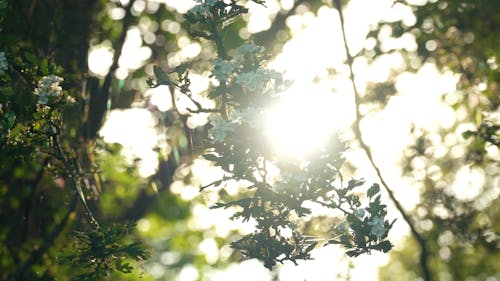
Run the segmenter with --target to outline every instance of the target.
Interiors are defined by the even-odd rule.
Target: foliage
[[[158,126],[181,129],[170,140],[173,151],[168,159],[160,159],[159,173],[147,179],[137,179],[136,163],[128,164],[120,155],[120,147],[102,143],[98,133],[110,102],[115,107],[129,107],[131,101],[123,98],[135,90],[131,85],[135,76],[145,81],[146,67],[140,67],[125,84],[113,79],[112,74],[120,67],[118,62],[131,26],[139,24],[139,19],[159,20],[163,18],[180,23],[181,29],[196,38],[203,38],[214,42],[218,57],[212,61],[212,76],[218,83],[207,96],[216,101],[217,108],[204,108],[191,93],[191,71],[196,71],[198,66],[191,63],[177,65],[172,73],[164,73],[165,65],[151,67],[157,79],[146,81],[152,86],[164,85],[178,90],[196,106],[188,110],[190,115],[198,113],[213,113],[202,154],[226,171],[224,178],[210,186],[221,185],[230,180],[251,183],[240,198],[219,203],[214,207],[238,209],[232,219],[256,220],[256,231],[232,243],[233,247],[241,250],[246,257],[261,259],[269,269],[277,262],[307,259],[317,243],[310,241],[302,231],[299,219],[311,215],[311,210],[303,205],[309,201],[337,211],[349,218],[342,230],[342,245],[351,250],[350,255],[354,256],[373,250],[387,251],[393,246],[385,239],[392,224],[385,220],[386,211],[375,188],[370,189],[368,197],[372,199],[364,212],[359,195],[354,193],[354,188],[362,185],[363,181],[351,180],[344,188],[341,172],[343,144],[333,135],[331,145],[307,159],[307,164],[282,162],[264,143],[262,132],[263,120],[259,116],[267,111],[269,106],[279,100],[278,93],[286,89],[288,82],[283,80],[280,74],[265,68],[265,61],[270,57],[263,48],[252,43],[232,42],[222,34],[241,22],[241,15],[249,10],[236,1],[200,1],[181,19],[173,13],[156,10],[142,16],[132,0],[126,7],[113,0],[105,10],[103,0],[84,3],[49,1],[43,4],[35,2],[2,1],[0,6],[2,33],[0,59],[0,116],[2,237],[7,243],[1,248],[2,280],[16,279],[45,280],[72,278],[76,280],[100,280],[112,278],[116,272],[132,273],[132,260],[142,262],[147,255],[143,245],[135,237],[133,225],[128,220],[141,222],[158,194],[157,204],[170,203],[170,208],[160,207],[155,211],[162,220],[180,226],[190,215],[183,203],[168,192],[169,185],[176,179],[175,172],[185,159],[186,145],[186,118],[175,107],[170,116],[162,116]],[[97,42],[110,39],[115,52],[108,74],[103,77],[89,77],[86,62],[89,42]],[[157,35],[166,40],[149,46],[154,49],[158,60],[163,56],[162,48],[176,45],[177,36],[165,32]],[[270,179],[266,165],[273,165],[281,170],[281,178]],[[66,244],[75,245],[67,250],[62,266],[56,253]],[[105,13],[112,9],[123,11],[125,17],[118,21]],[[27,26],[20,20],[20,14],[27,16]],[[299,172],[301,177],[288,176],[290,171]],[[24,221],[20,227],[11,223],[17,220]],[[255,4],[264,5],[263,1],[253,0]],[[332,228],[332,236],[337,235],[337,230]],[[201,235],[192,230],[188,235]],[[207,66],[200,62],[199,70]],[[185,258],[179,266],[190,261]],[[333,239],[326,243],[339,243]]]
[[[340,211],[345,217],[342,230],[334,229],[332,235],[340,235],[340,240],[332,239],[326,244],[340,244],[348,249],[347,255],[355,256],[375,250],[388,252],[393,246],[386,238],[391,225],[386,219],[386,206],[380,202],[379,188],[375,185],[368,191],[369,205],[365,211],[361,206],[360,197],[353,192],[354,188],[362,185],[364,181],[350,180],[347,186],[335,187],[336,179],[343,179],[340,170],[344,145],[333,135],[329,145],[318,149],[317,153],[292,162],[281,159],[279,155],[269,149],[265,139],[265,120],[261,117],[267,115],[270,105],[280,100],[278,94],[286,89],[288,83],[282,79],[280,74],[265,68],[266,55],[263,47],[250,43],[244,43],[235,50],[233,56],[229,55],[220,39],[221,33],[235,16],[245,13],[245,9],[234,2],[228,3],[220,1],[202,1],[187,13],[186,17],[191,24],[197,24],[198,30],[191,35],[211,40],[215,43],[218,56],[213,62],[212,76],[217,82],[215,87],[207,95],[217,101],[217,108],[204,108],[193,97],[189,87],[191,83],[187,72],[172,72],[178,78],[176,82],[160,69],[155,68],[156,81],[150,80],[150,85],[154,87],[161,85],[174,86],[195,105],[196,109],[188,109],[191,113],[212,112],[209,131],[210,143],[206,145],[205,159],[212,161],[226,172],[223,178],[208,186],[219,186],[231,180],[243,181],[250,192],[245,196],[226,202],[219,202],[212,208],[226,208],[235,207],[239,210],[231,218],[256,222],[256,231],[231,244],[233,248],[239,249],[248,258],[256,258],[264,262],[265,267],[270,269],[278,262],[308,259],[317,242],[312,242],[300,229],[299,220],[311,214],[311,209],[303,206],[309,202]],[[270,166],[278,168],[281,176],[275,178],[267,173]]]
[[[78,79],[85,76],[87,69],[80,64],[82,58],[71,53],[76,50],[72,40],[77,40],[77,45],[88,38],[81,34],[73,33],[82,27],[76,24],[64,25],[75,12],[87,4],[69,3],[63,7],[56,1],[30,6],[24,1],[1,1],[1,25],[0,116],[0,156],[1,224],[0,231],[3,243],[0,253],[1,272],[0,280],[62,280],[77,273],[66,274],[67,266],[58,266],[57,252],[74,239],[67,231],[69,225],[86,230],[75,236],[85,240],[89,244],[82,243],[80,248],[68,249],[73,261],[92,268],[92,275],[100,276],[111,268],[110,263],[115,263],[114,268],[123,272],[130,272],[130,263],[123,263],[124,256],[138,260],[145,258],[144,246],[136,243],[127,243],[126,237],[131,235],[125,229],[125,225],[101,228],[91,210],[93,203],[91,199],[99,196],[99,189],[94,177],[94,167],[88,154],[86,140],[82,139],[82,97],[77,95]],[[71,37],[61,37],[68,31],[63,28],[73,28]],[[78,277],[85,280],[97,280],[88,274]],[[78,24],[85,25],[90,18],[83,18]],[[101,263],[97,264],[90,257],[98,259]],[[77,208],[78,199],[83,208]],[[50,17],[54,24],[47,24]],[[45,9],[52,6],[55,10]],[[64,42],[64,47],[57,45]]]
[[[146,259],[148,255],[144,250],[140,242],[136,241],[132,242],[124,241],[125,238],[134,226],[125,224],[123,225],[115,225],[101,229],[92,230],[87,232],[77,232],[75,235],[77,239],[75,247],[76,254],[65,257],[66,262],[74,266],[84,269],[84,273],[78,275],[72,280],[100,280],[116,270],[125,273],[131,273],[133,268],[127,260],[128,259],[139,261]]]
[[[418,71],[424,63],[434,64],[441,70],[461,74],[457,90],[442,97],[456,114],[455,124],[448,128],[412,128],[413,143],[405,151],[401,163],[402,177],[412,180],[412,188],[420,188],[421,201],[404,219],[413,226],[427,246],[424,256],[421,241],[406,239],[395,252],[387,236],[394,223],[381,194],[389,190],[383,180],[367,186],[361,179],[344,179],[346,142],[333,132],[327,144],[307,154],[285,159],[268,146],[265,118],[273,104],[279,103],[291,83],[266,66],[293,32],[285,23],[292,15],[313,14],[332,5],[326,1],[293,0],[293,6],[274,12],[270,29],[243,37],[250,5],[261,6],[273,3],[265,1],[235,1],[197,0],[183,16],[173,4],[150,1],[78,1],[66,0],[26,1],[0,0],[0,240],[0,280],[135,280],[172,279],[189,265],[195,266],[202,281],[210,270],[225,267],[242,257],[260,259],[268,269],[286,261],[294,263],[311,257],[311,253],[319,244],[339,244],[352,257],[375,250],[390,253],[391,261],[380,273],[383,280],[397,276],[410,280],[425,276],[420,268],[428,262],[433,279],[464,280],[474,278],[481,280],[498,276],[498,164],[498,80],[498,18],[495,1],[430,1],[416,5],[414,1],[394,1],[395,7],[410,7],[416,17],[414,24],[404,21],[380,22],[367,36],[377,44],[348,59],[347,65],[362,56],[370,63],[388,54],[401,53],[406,67],[392,71],[388,81],[369,84],[357,104],[380,112],[398,95],[397,76],[405,71]],[[153,175],[144,178],[138,173],[139,160],[122,156],[128,148],[104,142],[99,133],[108,111],[132,108],[147,111],[156,121],[155,128],[165,139],[157,143],[158,167]],[[207,205],[212,207],[211,213],[230,212],[234,221],[256,226],[251,233],[232,228],[220,235],[216,226],[192,226],[200,212],[209,212]],[[449,189],[466,171],[484,176],[469,188],[479,190],[477,197],[465,199]],[[109,70],[97,74],[88,69],[88,54],[103,49],[110,51]],[[131,67],[120,60],[127,55],[127,41],[138,33],[141,50],[150,52]],[[195,174],[196,165],[207,161],[224,172],[220,179],[207,184]],[[394,38],[414,38],[418,49],[387,49],[382,35],[389,29]],[[156,107],[148,94],[148,86],[171,94],[172,108],[163,111]],[[199,250],[206,241],[222,253],[215,260]],[[201,94],[196,92],[197,76],[209,77],[210,87]],[[199,53],[186,55],[182,49],[188,44],[199,45]],[[195,197],[185,196],[184,192],[201,185],[202,193]],[[207,125],[193,125],[193,119],[209,115]],[[315,216],[316,208],[328,209],[329,215]],[[177,102],[186,98],[190,105],[184,110]],[[333,1],[339,11],[349,1]],[[238,193],[228,186],[238,181]],[[237,252],[224,247],[230,244]]]

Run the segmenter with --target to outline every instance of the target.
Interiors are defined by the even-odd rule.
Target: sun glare
[[[322,146],[334,132],[349,125],[348,110],[349,104],[339,99],[339,95],[336,95],[330,92],[311,92],[311,88],[307,91],[305,90],[292,90],[282,94],[282,101],[273,108],[267,118],[267,134],[275,150],[280,154],[287,157],[301,157],[315,151],[318,147]]]

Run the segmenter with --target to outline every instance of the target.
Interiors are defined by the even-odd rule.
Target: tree
[[[187,117],[197,113],[214,113],[210,123],[210,143],[200,143],[202,155],[226,171],[224,177],[209,186],[218,186],[230,180],[251,183],[239,198],[218,202],[215,207],[231,208],[240,207],[233,217],[257,221],[257,230],[232,243],[233,247],[241,250],[246,257],[260,259],[270,269],[278,262],[308,259],[317,242],[311,241],[299,224],[291,219],[307,216],[312,211],[302,205],[306,200],[341,212],[346,221],[333,230],[337,238],[325,239],[326,243],[340,244],[349,249],[348,254],[353,257],[374,250],[388,252],[393,245],[385,238],[392,225],[387,219],[385,207],[380,200],[378,184],[367,190],[367,205],[361,209],[360,197],[352,191],[365,182],[353,178],[344,184],[340,170],[343,145],[336,137],[329,146],[301,162],[291,163],[280,162],[276,155],[260,142],[249,142],[252,135],[256,141],[262,121],[255,117],[267,110],[265,106],[277,99],[276,93],[286,86],[279,74],[264,68],[265,53],[262,47],[239,40],[232,42],[221,36],[221,32],[231,31],[227,25],[248,10],[235,2],[201,1],[185,14],[185,22],[176,12],[158,12],[158,6],[148,3],[147,12],[160,18],[176,17],[190,35],[213,41],[218,58],[213,61],[212,73],[218,82],[208,95],[219,104],[217,108],[206,108],[192,95],[190,71],[200,71],[208,65],[179,64],[172,70],[164,71],[165,65],[153,66],[154,79],[147,80],[150,87],[168,86],[173,94],[175,89],[190,100],[195,107],[182,114],[176,104],[169,113],[172,124],[159,124],[176,130],[171,144],[172,152],[162,160],[157,174],[147,179],[137,179],[135,168],[119,157],[120,147],[102,143],[99,133],[110,100],[115,107],[130,106],[130,100],[114,100],[112,93],[135,91],[133,78],[124,82],[112,77],[122,67],[119,62],[132,27],[151,16],[140,17],[143,1],[131,1],[127,4],[114,3],[106,10],[100,1],[82,3],[33,1],[29,2],[2,2],[2,19],[4,36],[2,42],[2,129],[2,232],[6,242],[2,250],[3,279],[63,279],[68,271],[74,280],[99,280],[115,272],[132,273],[130,260],[143,261],[149,255],[130,226],[149,212],[151,202],[161,194],[162,201],[170,203],[169,210],[158,210],[164,219],[182,220],[188,218],[184,208],[167,190],[175,178],[174,171],[190,161],[188,153],[193,154],[193,141],[187,147],[186,140],[195,132],[187,126]],[[101,80],[94,76],[88,76],[86,64],[87,41],[110,38],[115,53],[108,71]],[[149,42],[156,50],[155,60],[164,56],[163,48],[168,40]],[[281,169],[281,177],[278,181],[268,176],[268,164]],[[139,187],[134,190],[123,191],[124,185]],[[195,140],[199,142],[207,138],[203,133]],[[130,77],[144,75],[144,68]],[[120,18],[122,24],[115,24],[112,18]],[[28,26],[18,19],[28,18]],[[299,173],[291,178],[284,173]],[[63,246],[69,243],[73,245],[69,250]]]
[[[343,7],[346,3],[296,0],[291,7],[275,13],[270,28],[249,36],[239,32],[248,25],[244,18],[248,7],[266,6],[264,1],[197,1],[184,7],[150,1],[35,1],[0,1],[0,207],[0,234],[5,243],[0,247],[1,280],[79,280],[172,278],[191,263],[198,268],[198,279],[209,278],[207,267],[223,267],[243,257],[260,259],[268,269],[286,261],[296,262],[308,258],[319,242],[344,245],[350,257],[374,250],[388,251],[393,247],[386,237],[394,221],[386,219],[387,211],[381,193],[387,194],[406,223],[410,226],[414,240],[408,239],[407,248],[390,255],[395,257],[381,273],[382,280],[395,273],[414,278],[435,279],[447,274],[458,280],[474,275],[481,279],[496,274],[496,229],[495,184],[499,179],[494,147],[498,147],[498,121],[486,113],[498,110],[496,54],[498,37],[489,27],[495,26],[494,3],[483,4],[436,1],[420,7],[397,1],[394,5],[410,5],[418,18],[412,27],[400,22],[380,23],[368,36],[376,45],[357,54],[351,53],[344,29]],[[293,34],[286,25],[287,18],[307,10],[316,13],[323,7],[336,8],[341,20],[336,27],[341,29],[356,105],[353,144],[364,150],[378,175],[380,184],[373,183],[366,188],[362,179],[349,179],[341,169],[345,160],[341,156],[346,144],[335,134],[330,134],[330,142],[297,160],[283,159],[262,140],[264,116],[282,98],[277,93],[287,88],[288,81],[265,66]],[[449,93],[455,111],[467,113],[454,126],[433,132],[425,128],[414,128],[415,144],[408,148],[402,162],[402,175],[415,180],[415,188],[421,186],[422,201],[414,211],[404,209],[388,183],[376,156],[377,150],[366,143],[362,123],[370,116],[362,114],[361,107],[368,106],[382,112],[396,93],[394,83],[402,72],[420,70],[419,59],[462,74],[458,98]],[[111,109],[143,108],[156,118],[155,128],[165,137],[156,144],[158,166],[154,174],[145,178],[138,176],[139,160],[123,159],[120,145],[103,142],[100,129]],[[353,64],[360,59],[375,61],[386,54],[401,52],[411,69],[398,69],[387,83],[369,84],[365,92],[356,82]],[[471,162],[474,169],[484,173],[484,196],[463,201],[445,187]],[[207,206],[216,207],[212,212],[230,212],[235,220],[255,223],[256,228],[246,233],[233,227],[221,235],[214,226],[192,227],[192,221],[203,212],[208,212]],[[395,37],[411,32],[419,47],[416,51],[384,48],[384,39],[376,34],[389,27]],[[87,55],[96,49],[107,49],[112,58],[106,71],[88,74]],[[172,108],[161,111],[146,93],[148,87],[171,94]],[[148,55],[131,66],[122,61],[134,37]],[[210,182],[195,173],[199,166],[208,166],[200,157],[212,162],[223,176]],[[201,244],[220,249],[230,243],[237,251],[226,250],[225,257],[213,258],[199,251]],[[335,216],[315,217],[309,206],[311,202],[332,210]],[[201,93],[194,90],[198,76],[211,77],[211,85]],[[203,196],[183,196],[180,190],[201,186]],[[470,265],[470,248],[486,253],[476,260],[474,271]],[[461,140],[453,144],[431,142],[437,134],[442,140],[451,135]],[[473,120],[477,128],[468,128],[461,139],[459,124]],[[193,125],[195,119],[209,116],[208,123]],[[191,44],[200,48],[190,53],[182,51]],[[474,14],[489,15],[485,21],[476,21]],[[444,155],[435,153],[438,147],[451,152]],[[415,161],[424,161],[425,168],[413,166]],[[236,192],[224,187],[238,183]],[[456,157],[457,147],[467,152]],[[475,104],[466,98],[475,96]],[[420,257],[411,254],[417,249]]]

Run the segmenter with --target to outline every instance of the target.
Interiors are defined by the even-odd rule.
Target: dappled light
[[[317,92],[319,87],[312,84],[301,89],[293,88],[281,94],[279,102],[270,109],[266,117],[266,134],[273,147],[281,156],[300,159],[325,145],[338,130],[349,127],[350,106],[352,109],[352,102],[339,98],[340,94],[334,95],[333,93]]]
[[[498,66],[500,18],[496,1],[422,0],[240,0],[130,0],[84,1],[62,0],[30,1],[0,0],[0,241],[0,280],[59,280],[63,281],[126,280],[227,281],[232,280],[293,281],[464,280],[500,280],[499,254],[500,176],[500,70]]]

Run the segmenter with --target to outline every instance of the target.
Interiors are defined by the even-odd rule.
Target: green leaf
[[[315,242],[313,243],[306,248],[305,251],[307,253],[311,252],[315,247],[318,243],[319,242]]]
[[[215,156],[217,155],[211,154],[205,154],[203,155],[202,155],[204,159],[209,160],[207,161],[218,162],[220,159],[220,157]]]
[[[330,240],[329,240],[327,244],[342,244],[342,242],[334,239]]]
[[[27,61],[35,65],[39,64],[39,60],[37,56],[30,52],[25,52],[24,54]]]
[[[154,73],[156,77],[159,84],[162,85],[171,85],[172,83],[172,82],[168,76],[160,67],[155,65],[156,66],[153,66]]]
[[[225,208],[227,207],[227,204],[222,203],[218,202],[213,205],[208,208],[210,209]]]
[[[380,186],[376,183],[375,183],[368,189],[367,194],[367,196],[371,198],[375,195],[380,192]]]
[[[115,266],[118,271],[125,273],[131,273],[134,267],[130,266],[130,263],[122,263],[122,260],[116,260]]]
[[[356,187],[363,185],[365,181],[363,180],[362,180],[353,179],[349,180],[347,189],[351,189],[350,190],[355,188]]]
[[[462,135],[464,139],[467,139],[471,137],[472,136],[476,135],[476,133],[472,131],[469,130],[464,132],[463,131]]]
[[[349,250],[351,251],[347,251],[346,254],[350,257],[354,257],[359,256],[359,255],[358,251],[354,250]]]
[[[387,240],[385,240],[378,244],[373,246],[372,248],[376,250],[382,251],[382,252],[386,253],[390,251],[393,247],[393,245]]]

